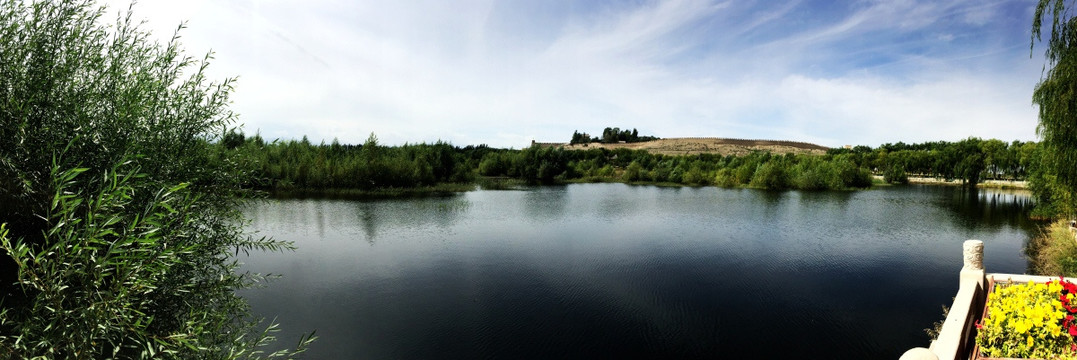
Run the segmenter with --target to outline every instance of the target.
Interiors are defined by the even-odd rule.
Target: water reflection
[[[759,198],[764,206],[763,209],[765,210],[763,218],[773,218],[780,211],[782,201],[792,193],[784,191],[760,191]]]
[[[442,229],[451,229],[457,222],[462,214],[467,212],[470,205],[469,201],[461,196],[427,198],[376,200],[296,199],[270,199],[254,201],[247,204],[243,210],[254,228],[266,232],[273,232],[286,234],[297,233],[304,240],[312,238],[324,239],[337,237],[341,234],[347,234],[348,238],[359,237],[370,245],[374,245],[380,236],[383,228],[394,228],[402,226],[431,226]]]
[[[1017,227],[1029,231],[1030,235],[1038,230],[1040,223],[1032,220],[1028,216],[1034,204],[1031,193],[1026,190],[1013,190],[983,189],[959,187],[945,187],[942,191],[949,194],[940,201],[957,216],[961,225],[968,229],[983,227],[995,229],[1005,226]]]
[[[524,200],[520,204],[528,217],[537,220],[547,220],[561,218],[564,214],[564,207],[567,206],[567,186],[556,186],[538,187],[527,190],[523,194]]]
[[[374,203],[368,202],[357,202],[356,206],[357,208],[358,220],[361,225],[367,242],[373,246],[375,243],[377,235],[378,219],[379,214]]]
[[[365,201],[309,200],[269,200],[246,209],[253,228],[278,239],[295,241],[300,248],[295,254],[257,254],[246,260],[248,270],[284,274],[284,278],[265,289],[244,293],[259,315],[278,318],[285,326],[280,338],[290,340],[315,328],[322,338],[309,355],[321,359],[384,358],[462,358],[731,357],[774,358],[794,353],[807,358],[896,358],[906,349],[928,343],[921,330],[940,318],[939,306],[949,302],[956,290],[962,240],[974,238],[986,241],[985,266],[992,272],[1024,272],[1023,246],[1028,237],[1023,219],[1028,202],[1017,194],[985,192],[963,193],[954,188],[909,186],[850,192],[769,192],[745,189],[669,188],[615,184],[587,184],[514,191],[476,191],[448,198]],[[782,336],[783,347],[773,347],[774,331],[790,331],[796,335]]]

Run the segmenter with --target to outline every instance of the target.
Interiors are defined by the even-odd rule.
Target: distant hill
[[[595,148],[605,148],[610,149],[623,148],[643,150],[656,154],[673,155],[691,155],[703,153],[714,153],[724,155],[745,155],[755,151],[766,151],[776,154],[794,153],[799,154],[825,154],[829,147],[808,143],[791,141],[757,140],[717,138],[666,138],[646,142],[605,144],[600,143],[578,144],[572,145],[561,143],[534,143],[540,146],[558,146],[571,150],[583,150]]]

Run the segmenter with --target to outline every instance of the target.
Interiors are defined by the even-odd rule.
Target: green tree
[[[241,146],[245,143],[246,139],[242,131],[238,131],[238,133],[235,129],[231,129],[221,138],[221,143],[226,149],[231,150],[235,149]]]
[[[372,132],[362,146],[360,153],[360,157],[365,163],[370,164],[378,161],[381,155],[381,150],[379,147],[378,139],[374,133]],[[306,138],[304,135],[304,141]]]
[[[705,175],[699,163],[694,163],[689,166],[689,170],[685,172],[682,177],[682,181],[684,184],[700,186],[701,185],[707,185],[711,183],[713,179]]]
[[[793,169],[792,183],[797,188],[803,190],[817,190],[840,189],[844,187],[837,168],[832,163],[825,161],[819,157],[809,157],[800,161]]]
[[[236,119],[228,108],[232,79],[215,82],[206,79],[207,56],[199,60],[182,55],[176,36],[164,44],[155,43],[128,13],[110,25],[101,18],[106,10],[91,0],[51,1],[0,0],[0,145],[0,242],[4,251],[0,255],[0,358],[257,358],[256,349],[269,338],[257,331],[246,302],[234,292],[257,279],[238,274],[232,255],[240,251],[287,248],[290,244],[245,236],[237,207],[248,175],[238,159],[214,145]]]
[[[999,179],[1000,175],[1008,168],[1011,161],[1007,144],[1001,140],[993,139],[989,139],[981,142],[980,146],[981,150],[984,155],[984,162],[987,172],[990,173],[992,179]]]
[[[909,180],[907,174],[903,166],[897,165],[892,165],[885,171],[883,176],[885,182],[893,184],[908,184]]]
[[[786,164],[782,161],[776,160],[772,160],[764,163],[756,170],[750,184],[756,187],[773,190],[785,190],[790,188],[791,184],[788,171],[786,169]]]
[[[966,186],[971,187],[975,187],[980,181],[981,175],[985,168],[985,157],[981,145],[981,140],[977,138],[969,138],[955,144],[957,160],[954,166],[953,172],[956,176],[964,180]]]
[[[641,180],[643,176],[642,175],[643,168],[639,162],[634,161],[629,164],[622,176],[622,180],[626,182],[633,182]]]
[[[1040,0],[1034,14],[1031,43],[1033,51],[1037,42],[1041,42],[1043,31],[1049,33],[1044,52],[1048,70],[1037,85],[1033,94],[1033,103],[1039,106],[1039,122],[1036,133],[1042,138],[1042,159],[1045,169],[1050,177],[1054,177],[1059,185],[1058,190],[1073,193],[1077,190],[1077,44],[1074,36],[1077,32],[1077,24],[1068,1],[1060,0]],[[1072,208],[1072,204],[1067,204],[1066,208]],[[1062,196],[1067,199],[1073,196]]]
[[[591,142],[591,138],[589,134],[585,133],[579,133],[578,131],[574,131],[573,135],[570,141],[570,144],[586,144]]]

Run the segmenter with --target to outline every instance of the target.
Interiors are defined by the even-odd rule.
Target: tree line
[[[605,143],[606,144],[623,142],[628,143],[645,142],[659,139],[653,136],[640,136],[637,129],[627,130],[622,130],[617,127],[608,127],[603,130],[601,137],[592,137],[586,133],[580,133],[577,129],[573,134],[570,140],[569,144]]]
[[[428,187],[444,183],[468,183],[474,181],[475,171],[483,153],[494,151],[484,145],[461,148],[440,141],[433,144],[408,144],[401,146],[382,146],[375,135],[371,134],[365,142],[359,145],[343,144],[336,140],[329,143],[312,144],[308,139],[266,142],[259,134],[248,138],[242,133],[233,130],[223,136],[222,145],[226,150],[238,153],[244,161],[246,171],[252,175],[246,186],[253,189],[276,191],[305,190],[337,190],[344,189],[367,190]]]
[[[699,186],[751,187],[776,190],[793,189],[815,190],[865,188],[873,185],[873,175],[880,175],[888,183],[907,183],[910,175],[963,181],[971,187],[985,179],[1025,180],[1036,175],[1037,143],[971,138],[956,142],[941,141],[916,144],[885,144],[877,148],[863,146],[830,150],[824,155],[773,154],[768,152],[757,152],[742,156],[710,154],[680,156],[653,154],[643,150],[609,149],[566,150],[555,146],[535,146],[523,149],[495,149],[484,145],[459,147],[443,142],[397,146],[382,146],[373,133],[362,145],[343,145],[338,142],[313,144],[306,139],[266,142],[259,136],[247,138],[241,133],[229,133],[222,137],[222,146],[243,153],[255,181],[248,186],[268,190],[306,190],[350,189],[365,190],[435,186],[442,183],[472,183],[479,177],[511,178],[534,184],[589,182],[660,183]]]
[[[841,148],[828,150],[828,154],[852,154],[857,162],[869,167],[876,173],[884,175],[888,182],[898,183],[907,181],[908,176],[939,178],[950,180],[961,180],[970,185],[978,184],[983,180],[1027,180],[1038,159],[1038,143],[1015,141],[1008,143],[995,139],[968,138],[957,142],[936,141],[917,144],[906,144],[901,142],[882,145],[875,149],[865,146],[859,146],[849,149]]]

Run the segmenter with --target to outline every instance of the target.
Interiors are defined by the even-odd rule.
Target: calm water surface
[[[1021,250],[1037,226],[1027,220],[1028,196],[1022,193],[982,191],[973,193],[950,187],[909,186],[852,192],[779,192],[710,188],[666,188],[612,184],[583,184],[516,191],[478,191],[442,198],[366,201],[330,200],[270,200],[253,203],[246,211],[253,229],[278,239],[294,241],[299,248],[295,253],[254,254],[245,260],[247,270],[284,275],[266,288],[243,292],[258,315],[277,319],[286,331],[279,335],[287,344],[313,329],[321,337],[308,354],[311,359],[558,358],[644,357],[665,358],[797,357],[847,359],[896,358],[908,348],[929,345],[923,329],[941,318],[941,309],[956,293],[962,241],[975,238],[985,241],[985,266],[989,272],[1025,273],[1027,263]]]

